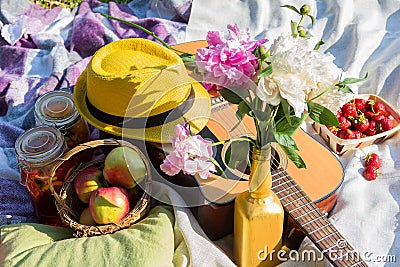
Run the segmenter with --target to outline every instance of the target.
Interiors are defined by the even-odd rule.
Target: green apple
[[[74,183],[74,187],[77,194],[80,200],[84,203],[88,203],[91,195],[94,191],[103,186],[103,176],[102,172],[103,171],[98,168],[94,167],[91,166],[86,168],[79,172],[75,178]]]
[[[91,196],[89,203],[90,212],[95,222],[99,224],[103,224],[116,223],[125,217],[125,215],[130,211],[129,203],[128,194],[126,189],[119,187],[104,187],[96,190]]]
[[[146,174],[147,170],[146,165],[144,161],[139,153],[133,149],[128,147],[116,147],[106,156],[104,165],[103,174],[104,178],[111,184],[115,186],[120,186],[129,189],[134,187],[143,180]]]

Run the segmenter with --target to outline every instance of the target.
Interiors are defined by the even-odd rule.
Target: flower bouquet
[[[307,117],[320,124],[330,126],[339,126],[339,122],[334,113],[322,104],[332,102],[332,98],[345,101],[344,94],[352,92],[348,85],[361,81],[366,78],[347,78],[340,81],[343,71],[334,64],[334,56],[319,49],[323,42],[312,43],[311,35],[301,24],[307,16],[314,22],[314,17],[309,14],[311,8],[307,5],[303,5],[299,11],[295,6],[284,5],[300,15],[299,23],[291,21],[291,32],[277,37],[272,44],[266,39],[256,40],[252,39],[248,30],[241,32],[236,25],[227,25],[228,32],[226,37],[224,32],[209,31],[206,37],[208,47],[200,48],[195,55],[178,50],[183,60],[195,66],[195,71],[203,76],[203,83],[207,90],[216,90],[227,101],[237,106],[238,126],[245,116],[250,116],[254,122],[256,133],[255,137],[247,136],[215,143],[205,140],[200,135],[191,135],[189,124],[176,126],[176,137],[171,137],[171,142],[175,150],[168,155],[162,166],[163,171],[170,175],[176,175],[181,169],[184,173],[193,175],[198,172],[201,178],[207,178],[211,172],[215,172],[218,165],[212,158],[212,151],[209,146],[219,145],[225,142],[237,142],[246,147],[254,147],[260,149],[275,142],[284,150],[288,157],[297,167],[302,168],[306,167],[305,163],[297,153],[298,149],[292,137]],[[105,15],[106,17],[124,22],[152,34],[153,33],[138,25]],[[175,49],[153,34],[155,38],[170,49]],[[242,153],[245,158],[250,154]],[[244,160],[236,158],[237,162]],[[235,161],[230,163],[235,166]]]

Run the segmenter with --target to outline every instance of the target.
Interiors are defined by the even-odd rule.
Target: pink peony
[[[178,124],[175,128],[176,136],[171,138],[171,142],[174,149],[169,155],[167,155],[164,161],[160,166],[162,171],[171,176],[178,174],[182,170],[186,174],[195,175],[197,172],[202,179],[206,179],[211,173],[216,171],[215,166],[211,160],[213,152],[210,144],[213,142],[205,140],[199,135],[190,135],[189,124]]]
[[[213,31],[209,31],[207,35],[207,40],[209,47],[198,49],[196,55],[196,61],[198,70],[204,74],[204,80],[206,83],[217,84],[221,88],[237,87],[248,88],[249,82],[253,81],[256,76],[258,67],[258,58],[252,53],[254,49],[266,43],[268,39],[252,40],[248,29],[242,34],[236,25],[227,25],[229,35],[226,39],[221,32]]]

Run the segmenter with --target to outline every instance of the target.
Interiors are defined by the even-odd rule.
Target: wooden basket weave
[[[107,234],[113,233],[119,230],[129,227],[147,214],[150,208],[150,197],[148,193],[151,191],[151,180],[149,162],[142,152],[138,148],[127,141],[110,139],[99,140],[91,141],[81,144],[65,153],[63,157],[56,162],[52,170],[49,185],[51,191],[55,199],[56,206],[62,221],[75,231],[74,237],[83,237]],[[111,146],[111,148],[119,146],[129,147],[135,150],[142,158],[148,170],[143,181],[144,185],[142,187],[144,191],[140,199],[125,217],[117,223],[113,223],[102,225],[91,226],[80,224],[79,221],[80,214],[83,209],[84,205],[79,199],[74,188],[74,179],[79,172],[85,168],[90,166],[101,167],[105,160],[91,160],[87,162],[80,163],[74,171],[65,178],[65,181],[58,194],[55,190],[52,181],[57,169],[66,161],[71,159],[79,153],[89,149],[102,148],[102,146]]]

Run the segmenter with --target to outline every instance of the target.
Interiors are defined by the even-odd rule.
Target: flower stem
[[[337,85],[335,84],[333,85],[332,85],[327,88],[316,96],[306,101],[308,102],[312,101],[316,99],[324,94],[335,87]]]
[[[301,15],[301,19],[299,20],[298,25],[302,25],[301,24],[303,21],[305,17],[305,15]]]
[[[141,30],[145,32],[153,37],[157,40],[163,45],[167,48],[176,52],[180,53],[184,53],[188,54],[187,52],[174,48],[167,43],[159,37],[153,32],[137,24],[115,17],[102,13],[101,14],[101,15],[109,19],[112,19],[118,21],[136,28]]]
[[[254,145],[256,145],[254,141],[250,138],[238,137],[240,138],[229,139],[217,142],[215,142],[209,145],[211,146],[215,146],[224,144],[228,142],[246,141],[247,141],[253,144]]]
[[[213,158],[210,158],[211,161],[217,168],[221,173],[221,177],[228,179],[226,178],[228,178],[225,173],[224,171],[218,162],[218,161]]]

